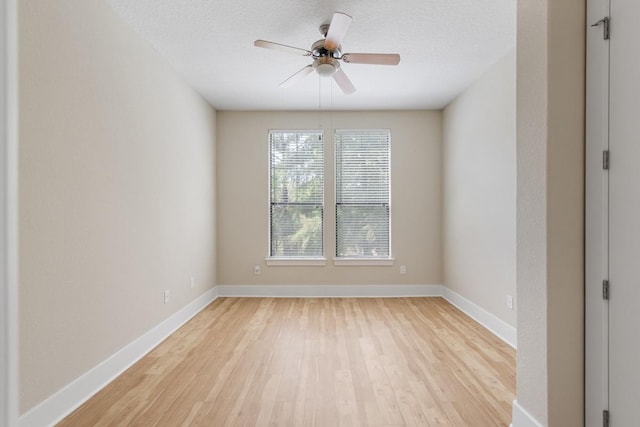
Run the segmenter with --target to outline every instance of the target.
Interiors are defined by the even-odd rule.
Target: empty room
[[[431,0],[314,2],[306,1],[99,0],[3,1],[3,170],[2,414],[0,426],[188,425],[365,426],[579,426],[585,424],[585,219],[585,2],[580,0]]]

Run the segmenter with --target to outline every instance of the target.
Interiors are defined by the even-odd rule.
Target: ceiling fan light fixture
[[[332,58],[325,57],[320,59],[316,60],[314,65],[317,72],[320,76],[325,77],[329,77],[333,76],[340,66],[338,61]]]
[[[319,75],[325,77],[330,77],[336,72],[336,68],[332,65],[330,64],[320,64],[316,69]]]

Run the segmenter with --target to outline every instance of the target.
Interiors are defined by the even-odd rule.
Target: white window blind
[[[270,149],[270,257],[297,258],[323,257],[323,175],[324,169],[323,136],[321,131],[269,131]]]
[[[377,258],[386,258],[390,256],[390,135],[388,130],[338,130],[335,135],[336,145],[336,257]]]

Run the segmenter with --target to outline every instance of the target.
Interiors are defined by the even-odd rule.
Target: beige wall
[[[516,320],[515,311],[507,308],[506,295],[515,296],[516,261],[515,248],[516,189],[515,92],[515,50],[507,55],[445,108],[443,115],[443,263],[444,285],[515,327]]]
[[[584,98],[585,0],[518,0],[517,66],[517,289],[519,303],[517,325],[518,350],[517,355],[517,404],[514,408],[514,427],[520,427],[515,421],[521,407],[543,425],[556,426],[583,426],[583,314],[584,294],[583,264],[584,166]]]
[[[19,173],[20,247],[20,362],[21,412],[25,412],[162,321],[215,284],[215,111],[177,77],[173,70],[102,1],[37,0],[20,3]],[[163,290],[170,289],[171,301],[163,305]],[[189,289],[190,276],[195,276],[196,289]]]
[[[441,113],[432,111],[362,112],[339,112],[320,114],[316,112],[238,112],[220,111],[218,115],[217,153],[218,211],[218,283],[226,285],[251,284],[441,284]],[[334,178],[332,128],[387,128],[391,130],[391,152],[392,256],[396,258],[394,266],[333,266],[332,260],[335,250]],[[316,129],[320,127],[325,131],[325,252],[329,261],[325,267],[300,267],[266,266],[264,261],[268,253],[268,129]],[[254,275],[252,267],[257,264],[262,266],[262,275]],[[399,265],[407,265],[407,275],[399,275]]]

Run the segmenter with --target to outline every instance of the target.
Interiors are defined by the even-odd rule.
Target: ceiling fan
[[[349,53],[342,53],[341,42],[353,18],[345,13],[336,12],[333,16],[330,25],[321,25],[319,29],[324,38],[313,43],[310,50],[290,46],[263,40],[256,40],[253,46],[286,52],[313,58],[313,62],[300,70],[281,83],[280,87],[290,87],[299,80],[315,70],[321,76],[332,77],[345,94],[352,94],[356,89],[340,66],[340,62],[359,64],[397,65],[401,57],[397,54]]]

